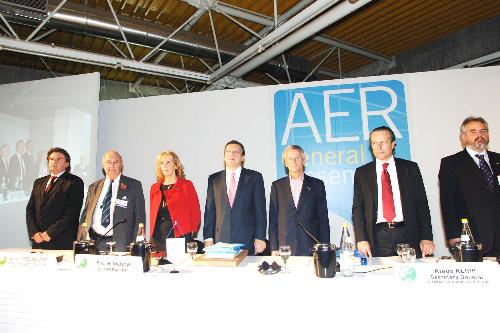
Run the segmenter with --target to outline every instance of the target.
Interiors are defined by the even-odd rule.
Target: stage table
[[[71,251],[44,251],[53,255],[65,255],[56,272],[0,272],[0,332],[119,332],[143,331],[160,332],[311,332],[368,331],[407,332],[449,330],[477,330],[483,327],[496,332],[496,305],[488,306],[489,301],[496,303],[500,290],[498,281],[485,285],[444,286],[440,285],[416,285],[398,280],[392,268],[384,268],[401,262],[398,257],[370,259],[368,268],[383,268],[370,273],[357,273],[352,277],[343,277],[338,272],[335,278],[323,279],[315,277],[312,257],[291,257],[288,262],[289,273],[265,275],[258,272],[258,266],[262,261],[282,263],[281,257],[246,257],[238,267],[218,267],[192,266],[189,258],[180,266],[180,274],[171,274],[172,265],[152,266],[150,272],[141,274],[82,272],[73,268]]]

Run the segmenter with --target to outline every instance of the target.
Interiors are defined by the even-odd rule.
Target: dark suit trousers
[[[409,243],[409,239],[405,230],[405,227],[391,228],[385,226],[381,226],[377,224],[375,226],[373,255],[379,257],[397,256],[396,247],[397,243]]]

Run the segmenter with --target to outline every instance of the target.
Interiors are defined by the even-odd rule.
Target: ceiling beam
[[[12,38],[0,36],[0,50],[4,50],[46,57],[82,63],[114,68],[119,68],[130,71],[153,75],[170,77],[206,83],[209,81],[209,75],[187,70],[154,64],[140,62],[127,59],[98,54],[90,52],[55,46],[35,42],[18,40]]]
[[[290,34],[279,42],[274,45],[264,52],[254,57],[247,57],[250,55],[246,51],[233,60],[239,60],[239,62],[234,61],[233,67],[228,66],[231,62],[225,66],[229,67],[224,71],[220,69],[211,75],[211,81],[214,82],[224,74],[239,77],[244,75],[268,61],[315,34],[339,20],[372,1],[373,0],[361,0],[353,4],[345,1],[327,11],[327,12],[313,21],[306,25]],[[296,18],[301,18],[304,14],[308,15],[308,10],[319,2],[319,0],[292,18],[270,34],[247,50],[252,50],[262,45],[262,41],[269,39],[276,33],[281,33],[281,29],[289,29],[288,24]],[[243,60],[248,60],[242,66],[241,64]],[[247,59],[242,59],[244,55]]]
[[[326,45],[327,45],[341,49],[367,57],[376,60],[384,62],[388,64],[392,63],[394,59],[382,55],[364,48],[327,36],[321,35],[312,39]]]
[[[213,82],[230,73],[240,66],[268,48],[270,48],[281,40],[301,27],[308,22],[312,20],[317,16],[337,3],[340,0],[318,0],[280,26],[268,35],[244,51],[229,62],[210,75]],[[275,57],[266,59],[270,60]],[[302,40],[306,38],[305,36]]]

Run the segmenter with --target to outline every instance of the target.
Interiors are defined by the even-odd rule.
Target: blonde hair
[[[177,154],[175,152],[169,151],[163,151],[158,154],[156,158],[156,179],[158,182],[162,182],[165,178],[162,172],[161,167],[161,162],[168,157],[172,157],[174,164],[176,168],[175,173],[177,177],[181,178],[185,178],[184,167],[181,163],[179,158]]]

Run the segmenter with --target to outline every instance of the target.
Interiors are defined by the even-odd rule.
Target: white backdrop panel
[[[97,159],[108,149],[117,149],[124,156],[125,174],[142,181],[146,199],[146,209],[149,210],[149,187],[154,181],[154,158],[161,150],[172,150],[178,153],[186,169],[187,178],[193,181],[198,192],[202,211],[204,207],[208,175],[223,168],[223,144],[231,139],[240,140],[246,147],[246,167],[260,171],[263,175],[268,197],[271,184],[276,178],[273,97],[276,90],[294,87],[306,87],[318,85],[389,80],[393,79],[405,81],[412,159],[419,163],[426,186],[438,255],[446,254],[439,204],[438,174],[440,159],[461,149],[458,138],[460,122],[468,115],[480,115],[486,118],[490,125],[490,150],[496,150],[500,141],[500,112],[500,67],[493,67],[408,74],[284,85],[133,99],[101,102],[99,110]],[[340,226],[331,222],[332,242],[337,242],[340,237]]]

